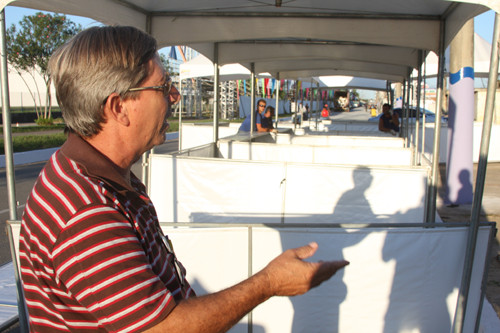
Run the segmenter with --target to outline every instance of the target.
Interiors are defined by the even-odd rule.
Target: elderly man
[[[302,261],[314,253],[317,247],[315,243],[286,251],[249,279],[218,293],[197,297],[185,278],[185,270],[175,256],[169,239],[162,234],[154,207],[141,183],[130,170],[132,165],[145,151],[164,141],[171,104],[178,101],[178,93],[161,64],[157,51],[156,40],[133,27],[94,27],[80,33],[53,54],[49,66],[65,121],[69,130],[67,142],[54,154],[41,173],[32,191],[23,214],[20,247],[23,287],[32,331],[131,332],[137,331],[188,332],[218,332],[227,330],[252,309],[272,296],[302,294],[328,279],[349,262],[343,261],[312,263]]]

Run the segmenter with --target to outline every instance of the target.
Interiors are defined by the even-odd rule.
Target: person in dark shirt
[[[387,103],[383,105],[383,113],[380,118],[379,121],[379,130],[383,132],[388,132],[394,135],[395,135],[400,132],[399,131],[399,118],[398,113],[395,112],[391,113],[391,106]]]
[[[272,131],[274,130],[273,119],[275,112],[275,108],[271,106],[268,106],[263,114],[262,120],[261,124],[262,128],[269,130],[267,131]]]

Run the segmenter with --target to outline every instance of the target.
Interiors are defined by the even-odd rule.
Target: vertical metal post
[[[219,72],[218,47],[218,43],[214,43],[214,93],[213,124],[213,143],[217,143],[218,139],[219,125],[219,101],[220,97],[219,76]]]
[[[9,209],[9,220],[17,220],[17,205],[15,189],[15,180],[13,158],[13,152],[11,126],[10,105],[9,95],[8,72],[6,38],[5,17],[5,12],[3,9],[0,13],[0,52],[1,62],[0,66],[1,72],[2,115],[4,135],[4,145],[6,169],[6,175]],[[18,269],[20,263],[18,261],[14,251],[11,248],[11,253],[12,259],[15,265],[15,277],[17,290],[18,312],[20,326],[21,332],[29,332],[28,318],[25,307],[24,297]],[[9,238],[12,239],[11,234]]]
[[[423,88],[424,86],[423,99],[424,103],[423,107],[424,111],[423,110],[422,125],[422,147],[421,156],[423,156],[425,152],[425,142],[426,122],[426,110],[425,106],[426,96],[426,55],[424,52],[424,61],[423,72],[424,70],[423,77]]]
[[[318,92],[317,97],[317,107],[315,113],[316,117],[316,130],[318,127],[318,123],[321,110],[320,107],[321,107],[319,101],[319,82],[317,82],[317,84],[316,91]],[[312,106],[311,107],[312,109]]]
[[[473,202],[467,244],[465,261],[460,290],[457,303],[457,308],[455,313],[454,332],[458,333],[463,331],[463,326],[465,318],[467,303],[476,245],[479,222],[479,218],[482,202],[486,172],[489,147],[495,100],[497,77],[499,62],[499,48],[500,20],[500,14],[496,13],[491,54],[490,69],[483,126],[476,180],[476,185],[473,197]]]
[[[180,96],[179,107],[179,113],[178,117],[179,117],[178,123],[179,121],[178,130],[179,136],[178,143],[179,147],[178,148],[179,152],[182,148],[182,112],[183,104],[182,85],[182,80],[180,76],[179,77],[179,86],[178,88]]]
[[[404,139],[404,145],[405,149],[408,145],[407,138],[407,124],[406,120],[408,115],[405,101],[406,103],[406,92],[407,94],[406,85],[406,80],[404,80],[403,83],[403,92],[401,101],[402,103],[402,115],[400,123],[400,130],[401,134]]]
[[[407,147],[411,147],[411,135],[409,119],[410,117],[410,106],[411,86],[411,76],[406,82],[407,87],[406,90],[406,101],[405,106],[406,104],[406,137]]]
[[[276,128],[277,130],[279,119],[279,103],[280,97],[279,99],[280,83],[280,76],[278,71],[276,79],[276,86],[275,84],[276,90],[276,97],[275,95],[276,100],[275,117],[275,122]]]
[[[309,122],[309,126],[311,122],[312,111],[313,101],[313,90],[314,92],[313,85],[313,78],[311,78],[310,90],[308,91],[310,92],[309,99],[309,106],[310,114],[307,114]]]
[[[255,118],[255,94],[256,96],[255,89],[255,64],[251,63],[251,91],[250,112],[251,121],[250,130],[250,136],[252,136],[253,135]]]
[[[295,92],[296,90],[295,99],[295,110],[294,127],[294,131],[297,127],[298,119],[297,120],[298,114],[298,107],[299,89],[299,82],[300,81],[296,80],[296,87]]]
[[[248,239],[247,237],[248,243],[248,265],[247,269],[248,273],[248,278],[250,278],[253,274],[253,268],[252,270],[253,262],[253,229],[250,225],[247,230],[248,230]],[[251,311],[248,315],[248,333],[252,333],[253,331],[253,311]]]
[[[431,176],[427,200],[427,206],[426,223],[435,223],[437,191],[437,181],[439,169],[439,162],[441,127],[441,116],[443,88],[444,67],[445,53],[445,40],[444,42],[445,26],[444,21],[441,21],[440,26],[440,34],[439,57],[438,67],[437,90],[436,98],[437,100],[435,114],[435,126],[433,147]]]
[[[417,111],[415,127],[415,138],[414,153],[414,157],[413,161],[414,165],[421,165],[418,156],[419,146],[419,142],[420,136],[419,138],[420,124],[420,106],[421,94],[422,80],[421,65],[423,58],[423,50],[419,50],[418,61],[420,66],[418,72],[417,82],[416,99],[417,99],[416,108]]]
[[[0,48],[1,46],[1,71],[2,76],[1,80],[2,92],[2,113],[4,137],[4,145],[6,168],[6,175],[8,195],[9,212],[10,220],[17,220],[17,211],[15,187],[15,182],[13,158],[13,151],[12,140],[11,125],[10,102],[9,97],[8,74],[6,37],[5,20],[5,13],[3,9],[0,14],[1,26],[1,34],[0,38],[2,38]]]
[[[146,189],[149,189],[149,185],[148,183],[149,181],[148,164],[149,155],[155,151],[152,149],[143,153],[141,158],[142,170],[141,179],[143,183],[146,187]],[[148,15],[146,18],[145,31],[149,34],[151,34],[151,30],[152,24],[151,15]]]

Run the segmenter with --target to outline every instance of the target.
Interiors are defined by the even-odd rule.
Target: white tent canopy
[[[480,36],[476,33],[474,33],[474,73],[475,77],[488,77],[490,68],[491,52],[491,43],[487,41]],[[438,72],[438,56],[434,52],[430,52],[426,58],[426,69],[425,69],[427,77],[436,77]],[[445,54],[445,71],[449,72],[450,67],[449,64],[450,58],[449,47]],[[415,69],[412,76],[416,77],[417,73]]]
[[[320,87],[337,88],[365,89],[370,90],[386,90],[387,86],[387,81],[374,79],[365,78],[349,76],[342,76],[321,76],[316,79],[320,82]]]
[[[185,79],[201,77],[213,77],[214,73],[214,65],[212,61],[203,55],[201,54],[191,60],[180,65],[180,71],[179,75],[181,80]],[[249,79],[251,74],[250,70],[237,63],[233,63],[231,64],[227,64],[220,67],[220,75],[219,79],[222,81],[245,79]],[[260,77],[270,77],[270,73],[263,73],[257,76]]]
[[[399,1],[376,0],[349,2],[337,0],[298,0],[276,6],[275,0],[265,0],[257,3],[249,0],[215,0],[211,1],[191,0],[182,2],[115,0],[88,0],[83,7],[79,0],[0,0],[1,8],[8,4],[89,17],[106,24],[131,25],[150,32],[158,41],[160,47],[172,45],[188,45],[198,50],[210,59],[214,60],[214,44],[218,43],[219,48],[217,61],[220,65],[237,62],[248,68],[248,63],[255,62],[256,72],[268,72],[275,76],[279,73],[280,78],[291,78],[298,75],[306,77],[324,75],[347,75],[403,81],[418,63],[418,50],[439,51],[440,22],[444,22],[444,41],[446,46],[467,20],[487,10],[482,4],[494,9],[500,6],[494,1],[470,1],[453,2],[445,0],[436,0],[405,2],[403,7]],[[242,52],[247,55],[243,59]]]

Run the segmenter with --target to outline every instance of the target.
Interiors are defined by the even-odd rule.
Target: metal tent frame
[[[171,45],[187,45],[205,54],[214,62],[214,143],[218,140],[219,67],[223,64],[238,62],[251,70],[251,77],[255,78],[255,73],[268,72],[281,79],[336,74],[342,74],[400,82],[407,80],[413,68],[421,67],[421,51],[436,51],[440,58],[436,114],[436,119],[441,119],[442,84],[444,57],[444,50],[465,21],[490,8],[497,12],[492,47],[491,64],[480,156],[470,227],[467,257],[457,310],[455,332],[461,332],[468,289],[467,275],[471,267],[484,185],[495,94],[496,74],[498,70],[499,20],[500,2],[489,0],[430,0],[422,4],[418,2],[408,3],[405,11],[392,5],[392,1],[376,0],[355,2],[314,0],[315,8],[306,6],[310,1],[297,0],[294,7],[269,0],[259,7],[248,6],[248,0],[231,1],[231,7],[224,0],[175,2],[149,2],[129,0],[91,0],[84,6],[77,0],[1,0],[0,4],[1,14],[0,39],[2,100],[10,221],[17,220],[10,113],[8,87],[4,6],[13,5],[90,17],[106,24],[132,25],[148,32],[158,40],[160,47]],[[434,222],[436,209],[440,124],[437,120],[436,125],[427,218],[429,225]],[[20,303],[20,318],[23,329],[27,328],[21,296]],[[251,110],[255,109],[253,92]],[[147,166],[147,153],[142,162]],[[143,173],[144,182],[147,175]]]

